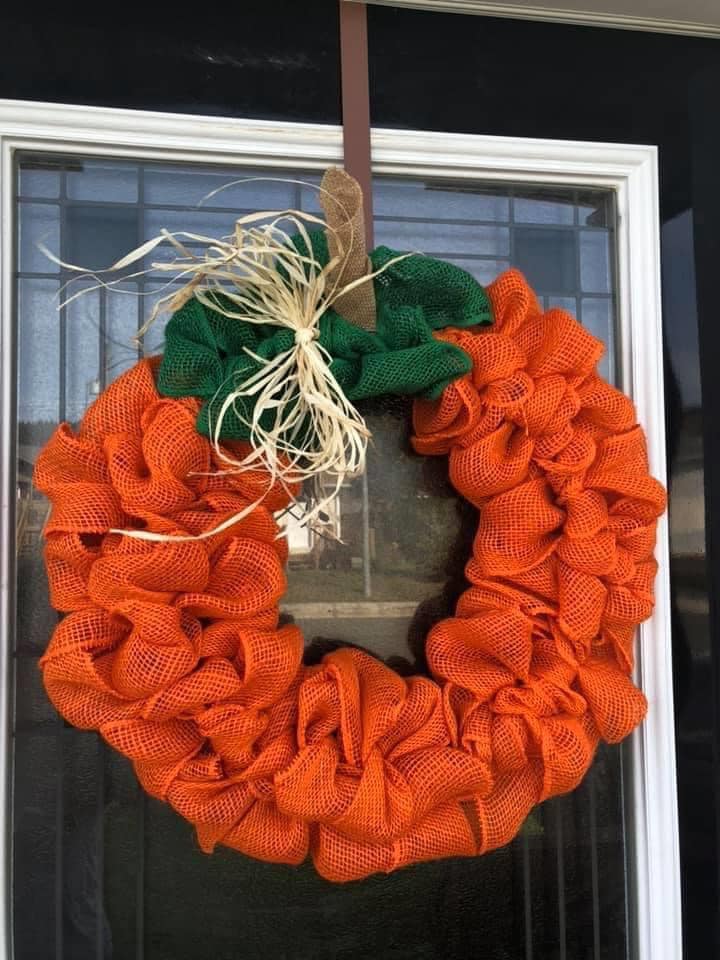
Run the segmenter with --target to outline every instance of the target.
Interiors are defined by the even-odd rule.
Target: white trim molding
[[[584,4],[574,7],[560,7],[490,0],[355,0],[383,6],[400,7],[437,12],[446,12],[502,18],[532,20],[637,31],[664,33],[714,38],[720,37],[720,22],[702,22],[688,18],[688,5],[680,0],[676,2],[678,18],[648,16],[640,14],[610,12],[599,9],[582,9]],[[593,7],[602,7],[603,3],[599,0]],[[638,8],[646,5],[635,3]]]
[[[1,304],[0,347],[0,476],[2,483],[0,522],[0,696],[0,773],[5,811],[10,824],[11,730],[7,691],[11,689],[10,641],[14,627],[15,372],[16,322],[13,296],[15,217],[15,156],[18,151],[156,159],[178,163],[318,169],[342,160],[342,136],[340,127],[230,119],[0,100]],[[617,197],[619,351],[622,386],[633,398],[647,434],[651,471],[663,482],[666,476],[662,369],[657,155],[655,147],[491,137],[382,129],[371,132],[374,171],[401,176],[611,188]],[[667,522],[659,525],[657,555],[660,564],[654,616],[639,630],[636,678],[651,704],[648,717],[631,741],[632,777],[628,793],[631,821],[633,905],[636,913],[637,960],[677,960],[681,955],[681,913],[670,633],[669,554]],[[0,874],[5,904],[10,904],[11,830],[0,828]],[[7,909],[0,921],[0,959],[12,957],[12,924]]]

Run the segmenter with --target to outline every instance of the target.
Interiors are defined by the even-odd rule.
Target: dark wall
[[[690,194],[690,132],[689,82],[699,67],[720,57],[715,41],[620,30],[604,30],[555,24],[370,8],[370,26],[373,124],[501,135],[660,144],[662,148],[661,167],[665,215],[687,207]]]
[[[333,0],[315,0],[301,5],[294,0],[264,0],[250,4],[237,4],[231,16],[226,6],[205,3],[188,17],[163,5],[147,5],[141,12],[130,10],[112,21],[104,5],[79,14],[68,8],[50,7],[40,15],[25,14],[21,4],[10,4],[3,13],[0,34],[0,97],[245,117],[338,123],[340,118],[337,2]]]
[[[666,357],[671,482],[691,465],[705,480],[708,552],[673,549],[672,568],[686,956],[710,957],[718,926],[718,851],[716,827],[720,786],[715,755],[718,739],[716,582],[720,577],[720,437],[715,424],[720,414],[720,380],[715,369],[720,350],[720,329],[716,308],[716,276],[720,255],[720,133],[716,118],[720,92],[720,45],[708,40],[379,8],[369,11],[372,118],[376,125],[464,132],[659,144],[660,151],[667,342],[678,345]],[[337,10],[335,0],[267,0],[233,8],[204,5],[200,15],[182,17],[145,10],[141,18],[120,15],[109,25],[103,8],[81,14],[66,5],[33,18],[15,3],[3,13],[0,34],[0,97],[335,123],[340,120]],[[701,366],[703,409],[698,405]]]

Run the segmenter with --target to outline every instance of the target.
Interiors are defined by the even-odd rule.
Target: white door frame
[[[335,126],[232,119],[0,100],[0,484],[0,698],[7,708],[0,710],[0,772],[6,825],[11,824],[11,673],[10,640],[14,626],[15,352],[14,274],[15,228],[15,153],[19,151],[106,156],[210,164],[316,169],[342,161],[342,130]],[[647,434],[651,470],[662,482],[666,478],[662,362],[657,154],[656,147],[491,137],[382,129],[372,131],[373,170],[382,174],[611,188],[616,192],[618,216],[618,348],[622,389],[632,396]],[[668,518],[663,517],[658,527],[656,601],[654,616],[639,629],[636,679],[651,705],[647,719],[632,737],[632,773],[629,803],[633,844],[632,884],[637,917],[638,960],[677,960],[681,955],[681,914],[670,625]],[[12,959],[11,882],[11,829],[0,829],[0,882],[5,908],[0,924],[0,958]]]

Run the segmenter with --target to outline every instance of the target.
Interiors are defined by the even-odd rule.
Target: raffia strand
[[[132,278],[152,272],[172,274],[166,287],[183,284],[158,300],[136,336],[141,339],[160,314],[179,309],[192,297],[213,310],[238,321],[286,328],[294,333],[294,345],[268,361],[245,349],[261,366],[249,379],[233,385],[210,424],[211,442],[218,462],[224,465],[217,473],[238,473],[261,469],[268,473],[268,490],[279,482],[302,512],[300,526],[319,524],[346,481],[364,472],[370,432],[362,416],[347,399],[330,368],[332,358],[319,341],[321,316],[339,300],[350,301],[348,295],[409,255],[404,254],[345,283],[347,260],[352,256],[357,263],[356,235],[335,228],[316,215],[293,209],[278,211],[260,211],[237,218],[232,235],[220,239],[185,231],[162,231],[120,259],[103,273],[122,272],[143,260],[162,244],[169,243],[178,255],[131,274]],[[147,531],[114,529],[110,532],[152,541],[200,540],[219,534],[247,516],[267,496],[263,493],[256,501],[211,530],[199,535],[170,535]],[[235,459],[221,442],[224,420],[231,411],[248,428],[252,450],[245,458]],[[314,258],[308,227],[323,227],[333,238],[333,255],[325,266]],[[92,277],[98,282],[69,296],[65,304],[99,287],[112,289],[129,276],[108,281],[73,264],[64,263],[46,249],[46,254],[63,268]],[[353,214],[336,195],[329,206],[349,221]],[[300,484],[312,505],[305,509],[295,492]],[[302,237],[307,253],[302,253],[291,242],[291,233]],[[251,418],[242,414],[244,398],[253,398]],[[192,252],[188,243],[202,248],[200,253]],[[223,384],[214,399],[228,386]]]

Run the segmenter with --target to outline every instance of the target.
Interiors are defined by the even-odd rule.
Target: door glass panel
[[[162,323],[154,325],[141,348],[132,339],[162,282],[154,277],[126,279],[120,292],[95,291],[57,312],[58,293],[70,276],[41,253],[39,242],[69,261],[102,268],[164,226],[225,234],[238,214],[257,209],[317,208],[317,193],[298,184],[259,181],[237,184],[199,203],[209,192],[240,177],[269,175],[318,181],[311,173],[232,170],[110,160],[26,156],[17,163],[18,424],[17,429],[17,625],[15,640],[14,922],[17,957],[203,960],[208,957],[466,957],[480,949],[486,958],[621,958],[627,956],[626,856],[621,751],[603,749],[580,789],[534,810],[514,844],[484,857],[426,864],[343,888],[325,883],[311,869],[259,864],[222,848],[209,859],[199,853],[189,825],[165,806],[141,794],[128,762],[90,733],[73,730],[57,718],[43,691],[37,662],[58,619],[48,602],[40,538],[49,507],[31,483],[33,461],[59,419],[76,424],[93,398],[143,354],[162,350]],[[307,532],[289,519],[289,585],[282,612],[304,628],[309,662],[337,643],[357,643],[404,671],[424,671],[423,643],[429,627],[455,607],[476,519],[449,487],[445,461],[410,454],[408,401],[389,397],[360,406],[374,436],[366,476],[347,484],[331,510],[340,542]],[[375,179],[376,242],[450,259],[486,283],[512,264],[526,272],[544,305],[569,309],[608,347],[601,371],[612,380],[615,354],[615,210],[612,192],[382,177]]]

